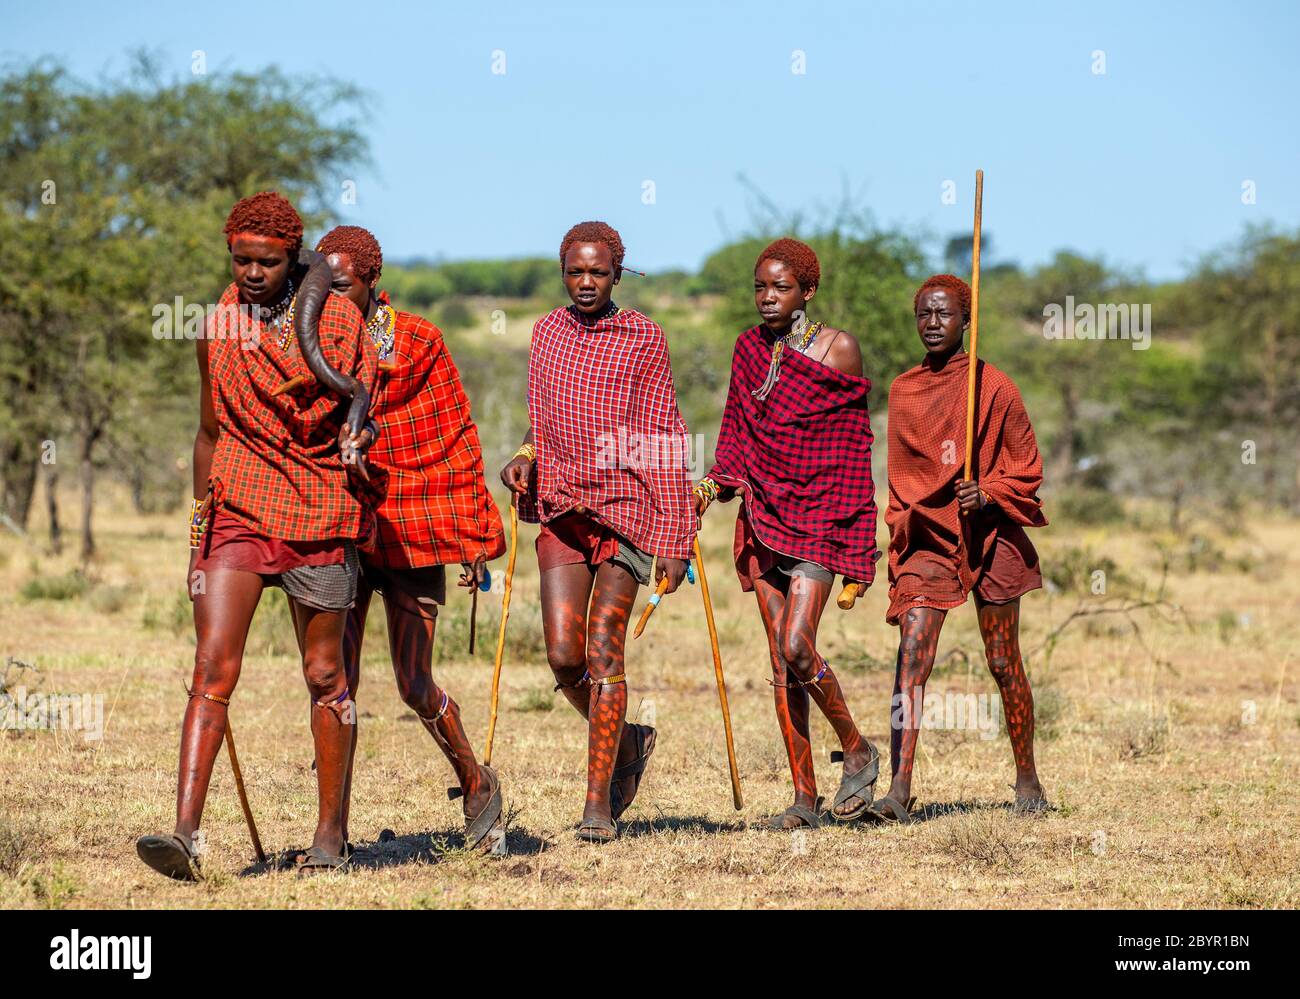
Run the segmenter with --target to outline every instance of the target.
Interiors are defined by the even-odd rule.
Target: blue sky
[[[212,70],[278,65],[288,73],[340,73],[373,96],[372,170],[357,176],[357,205],[339,208],[340,218],[375,230],[388,257],[467,258],[551,254],[569,223],[603,217],[623,231],[630,267],[691,267],[753,222],[753,199],[736,177],[742,173],[782,210],[810,212],[837,203],[846,185],[881,224],[906,227],[938,258],[947,236],[969,228],[974,169],[986,170],[985,220],[995,257],[1034,265],[1066,246],[1160,278],[1178,277],[1202,254],[1237,237],[1247,221],[1300,225],[1300,62],[1294,54],[1300,11],[1297,3],[814,3],[664,4],[318,2],[245,5],[53,2],[8,9],[0,52],[5,61],[52,54],[82,78],[125,68],[127,50],[146,46],[179,74],[190,72],[192,51],[202,49]],[[940,200],[945,180],[956,181],[956,204]],[[1255,182],[1256,204],[1242,204],[1242,183]],[[792,73],[796,49],[805,53],[806,73]],[[654,181],[655,204],[643,204],[644,181]],[[492,73],[495,51],[505,53],[505,74]],[[1096,50],[1104,52],[1105,74],[1094,73]]]

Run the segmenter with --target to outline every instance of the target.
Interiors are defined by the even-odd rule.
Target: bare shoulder
[[[848,331],[827,327],[818,335],[820,356],[825,364],[850,376],[861,377],[863,373],[863,365],[861,349],[856,337]]]

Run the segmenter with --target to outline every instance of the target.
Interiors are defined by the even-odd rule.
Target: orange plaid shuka
[[[504,533],[499,512],[486,486],[480,441],[461,379],[439,328],[416,314],[396,310],[392,359],[396,370],[382,375],[375,414],[381,435],[369,452],[370,460],[387,474],[387,493],[377,511],[376,547],[366,558],[386,568],[410,568],[496,558],[505,551]]]
[[[347,404],[320,387],[293,343],[284,351],[259,319],[239,307],[237,286],[232,283],[222,296],[209,331],[208,361],[212,400],[220,428],[209,479],[215,505],[265,537],[289,541],[356,539],[364,533],[369,518],[343,465],[336,441]],[[374,388],[378,361],[366,338],[364,319],[354,304],[341,296],[329,295],[321,313],[320,344],[330,365]],[[271,394],[279,384],[297,375],[306,379],[298,389],[277,397]]]

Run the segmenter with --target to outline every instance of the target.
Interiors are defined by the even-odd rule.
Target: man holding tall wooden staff
[[[1042,461],[1018,388],[1007,375],[976,356],[982,171],[977,178],[972,288],[956,276],[945,274],[928,278],[913,297],[917,329],[925,354],[920,364],[894,379],[889,395],[888,434],[890,603],[886,621],[901,628],[891,715],[892,780],[888,794],[871,805],[868,815],[880,822],[910,822],[912,769],[922,715],[924,688],[933,666],[939,634],[948,610],[961,605],[973,590],[989,668],[998,685],[1017,770],[1015,810],[1039,813],[1049,807],[1035,769],[1033,701],[1018,642],[1020,596],[1042,585],[1037,554],[1023,528],[1047,525],[1037,493],[1042,483]],[[972,332],[970,355],[963,350],[963,333]]]

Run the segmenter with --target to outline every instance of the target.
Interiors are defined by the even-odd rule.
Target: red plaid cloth
[[[872,434],[867,401],[872,384],[868,378],[849,375],[788,348],[782,354],[779,379],[765,401],[751,395],[765,381],[776,336],[762,324],[741,333],[734,350],[730,383],[711,475],[721,486],[744,487],[744,512],[758,541],[773,551],[815,563],[855,581],[871,583],[875,576],[877,511],[871,463]]]
[[[219,432],[209,479],[216,505],[264,537],[292,541],[359,538],[370,519],[350,484],[336,444],[346,405],[329,392],[322,392],[294,344],[285,352],[260,321],[239,307],[237,287],[232,283],[220,299],[209,341],[208,365]],[[320,336],[323,354],[335,368],[374,387],[378,361],[366,338],[361,314],[348,299],[330,294],[321,313]],[[282,382],[301,374],[307,381],[295,391],[274,398],[271,393]]]
[[[380,388],[374,413],[381,435],[368,454],[371,462],[386,473],[387,494],[378,506],[376,546],[366,559],[387,568],[410,568],[496,558],[505,550],[504,533],[499,513],[486,487],[480,442],[460,376],[438,327],[416,315],[397,310],[392,356],[396,371],[380,375]]]
[[[981,511],[961,518],[954,487],[964,472],[966,408],[969,355],[960,352],[937,371],[929,359],[895,378],[889,395],[888,456],[890,498],[885,517],[890,529],[889,574],[891,585],[896,584],[910,560],[919,555],[919,563],[943,562],[965,595],[978,583],[982,566],[987,565],[1000,532],[1018,541],[1023,532],[1008,531],[1011,524],[1034,528],[1047,524],[1037,492],[1042,483],[1042,463],[1032,428],[1017,387],[1007,375],[981,359],[977,375],[975,443],[972,476],[992,502]],[[1024,560],[1037,562],[1026,537]],[[934,577],[934,565],[926,564],[924,576]]]
[[[687,474],[687,429],[677,407],[667,344],[662,328],[639,312],[624,308],[589,325],[579,320],[571,308],[558,308],[535,323],[529,358],[528,411],[538,453],[532,491],[519,499],[519,516],[530,523],[545,523],[578,506],[647,553],[679,560],[692,558],[696,523]]]

